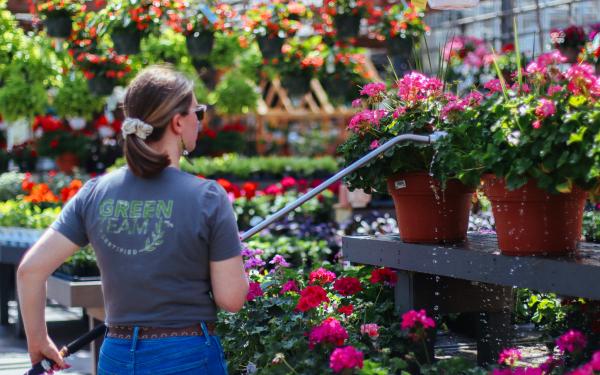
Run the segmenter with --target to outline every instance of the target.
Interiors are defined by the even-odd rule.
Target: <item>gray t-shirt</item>
[[[81,247],[90,242],[95,251],[101,273],[107,323],[162,327],[175,327],[216,320],[216,307],[210,296],[210,282],[209,261],[219,261],[240,255],[241,247],[237,225],[232,206],[223,188],[214,181],[201,179],[169,166],[154,179],[137,178],[126,166],[113,172],[91,180],[66,204],[58,219],[50,226]]]

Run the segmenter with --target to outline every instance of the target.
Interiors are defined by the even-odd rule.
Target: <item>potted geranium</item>
[[[359,32],[361,19],[369,14],[373,7],[373,2],[365,0],[325,0],[323,3],[322,11],[333,18],[333,23],[335,26],[337,37],[341,39],[357,37]]]
[[[113,51],[96,51],[95,53],[89,52],[79,53],[74,59],[74,63],[83,73],[88,80],[88,85],[91,92],[96,95],[102,96],[109,95],[117,84],[123,82],[131,71],[131,68],[128,57],[123,55],[118,55]]]
[[[575,250],[581,235],[582,215],[587,192],[597,189],[599,173],[594,159],[596,150],[596,137],[600,129],[600,111],[598,105],[600,94],[600,80],[595,76],[593,67],[585,63],[564,68],[567,59],[557,51],[541,55],[527,66],[523,74],[514,74],[516,83],[505,82],[503,78],[489,82],[485,85],[491,93],[481,107],[481,115],[478,125],[483,141],[477,158],[481,160],[483,171],[490,173],[484,176],[485,192],[492,203],[499,246],[504,253],[516,255],[539,254],[563,254]]]
[[[49,36],[59,38],[67,38],[71,35],[72,27],[72,16],[80,11],[81,11],[81,2],[76,0],[51,0],[38,2],[36,7],[37,13],[41,15],[46,27],[46,31]]]
[[[397,135],[409,133],[426,135],[438,130],[448,131],[449,135],[442,140],[431,145],[406,142],[398,145],[348,176],[346,182],[350,189],[362,189],[369,193],[373,191],[382,193],[387,190],[393,197],[402,241],[433,243],[461,241],[465,239],[468,222],[471,195],[479,181],[479,175],[466,172],[476,165],[476,161],[471,154],[465,151],[474,140],[474,127],[464,125],[473,114],[482,97],[477,91],[460,98],[445,92],[442,80],[415,72],[410,72],[397,81],[393,92],[389,92],[384,83],[370,83],[361,90],[362,99],[353,104],[371,106],[354,116],[347,125],[351,136],[338,148],[346,166]]]
[[[126,55],[133,54],[138,54],[140,51],[140,45],[142,37],[159,29],[161,24],[176,25],[181,22],[181,10],[185,9],[185,5],[182,1],[172,0],[155,1],[149,0],[118,0],[109,2],[106,8],[102,10],[103,17],[105,21],[101,23],[103,31],[109,32],[117,53]]]
[[[199,10],[188,16],[185,22],[183,31],[186,37],[186,45],[189,53],[192,57],[199,58],[204,58],[210,54],[213,48],[215,37],[215,32],[225,32],[233,27],[233,21],[238,14],[229,4],[218,4],[210,10],[217,19],[211,20],[204,12]]]
[[[323,54],[326,48],[320,36],[314,36],[305,40],[295,39],[289,39],[282,48],[283,55],[281,59],[274,59],[269,61],[279,75],[282,85],[287,91],[289,96],[293,98],[299,97],[307,93],[310,89],[310,83],[320,70],[324,63],[324,58]]]
[[[582,26],[572,25],[564,29],[552,29],[550,36],[554,47],[560,51],[562,55],[566,58],[565,62],[572,63],[577,63],[577,58],[585,44],[586,40],[586,35]]]
[[[301,20],[310,16],[309,10],[302,4],[298,2],[292,2],[286,3],[279,0],[274,2],[256,4],[244,14],[244,29],[256,37],[262,54],[265,59],[271,59],[280,55],[282,46],[286,38],[295,35],[302,25]]]
[[[59,87],[53,102],[53,106],[59,116],[67,119],[70,125],[73,130],[81,130],[86,126],[86,122],[92,119],[93,115],[102,109],[105,100],[101,97],[97,97],[91,93],[86,80],[81,72],[75,72],[62,76],[61,86]]]
[[[382,11],[379,19],[373,26],[380,39],[385,39],[388,52],[389,55],[394,56],[398,55],[405,56],[410,56],[414,46],[418,41],[422,35],[429,31],[430,28],[423,22],[424,13],[418,9],[411,3],[407,8],[402,4],[395,4],[387,7]]]
[[[81,131],[75,131],[65,124],[59,119],[49,115],[44,116],[38,116],[34,122],[33,129],[36,136],[36,149],[39,155],[54,158],[57,166],[60,171],[70,174],[83,158],[87,155],[90,142],[89,136]]]
[[[584,61],[585,61],[595,66],[596,75],[600,75],[600,24],[595,24],[597,25],[592,25],[592,30],[589,36],[589,41],[586,45],[584,51]]]

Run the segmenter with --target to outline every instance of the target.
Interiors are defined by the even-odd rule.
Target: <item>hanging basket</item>
[[[116,85],[116,81],[114,79],[108,78],[104,76],[96,76],[88,80],[88,87],[93,94],[99,96],[103,96],[110,95]]]
[[[338,14],[334,16],[334,21],[335,27],[337,31],[337,36],[340,38],[353,38],[357,37],[359,33],[360,27],[361,16],[352,14]]]
[[[479,4],[479,0],[429,0],[428,3],[431,9],[440,10],[457,10],[471,8],[476,6]]]
[[[195,32],[186,36],[186,45],[189,53],[192,57],[199,58],[207,57],[212,51],[214,44],[214,33],[210,32],[203,31],[201,32]]]
[[[281,55],[281,50],[284,43],[284,38],[276,36],[269,35],[267,36],[258,36],[257,39],[259,46],[260,51],[265,59],[271,59]]]
[[[59,38],[67,38],[71,35],[72,29],[72,20],[70,15],[65,13],[48,16],[44,22],[46,27],[46,32],[50,37]]]
[[[386,39],[386,45],[387,51],[389,56],[397,56],[410,57],[412,54],[414,43],[414,38],[410,36],[403,37],[399,36],[397,36]]]
[[[281,83],[283,87],[287,92],[290,98],[297,98],[301,97],[310,91],[310,82],[311,78],[305,75],[301,74],[293,74],[289,75],[285,75],[281,77]]]
[[[116,30],[111,34],[111,38],[113,42],[115,50],[117,54],[124,55],[132,55],[140,53],[140,46],[141,42],[142,32],[136,29],[132,28],[122,29]]]
[[[346,104],[351,101],[351,98],[355,98],[359,96],[359,92],[358,88],[350,80],[343,78],[337,78],[333,76],[322,80],[321,82],[331,102],[335,104]]]

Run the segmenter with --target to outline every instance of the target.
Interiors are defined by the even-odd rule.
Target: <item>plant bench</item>
[[[353,263],[383,266],[395,269],[399,276],[395,291],[396,306],[400,313],[413,309],[424,309],[433,314],[476,312],[481,314],[478,323],[477,347],[479,364],[493,363],[502,348],[509,346],[512,336],[511,313],[514,305],[513,292],[514,287],[530,288],[542,292],[553,292],[558,294],[600,300],[600,289],[597,284],[600,279],[600,244],[581,243],[579,251],[570,257],[551,258],[541,257],[518,257],[501,255],[494,235],[469,234],[467,241],[461,244],[453,245],[412,244],[402,242],[398,236],[344,236],[342,244],[344,259]]]

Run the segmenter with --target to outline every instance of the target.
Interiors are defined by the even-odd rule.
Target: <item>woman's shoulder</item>
[[[174,168],[169,168],[173,170],[172,172],[176,174],[178,179],[178,188],[183,190],[188,189],[193,193],[203,193],[203,195],[211,196],[226,195],[225,190],[214,180],[208,179],[194,175],[184,171],[179,170]]]

